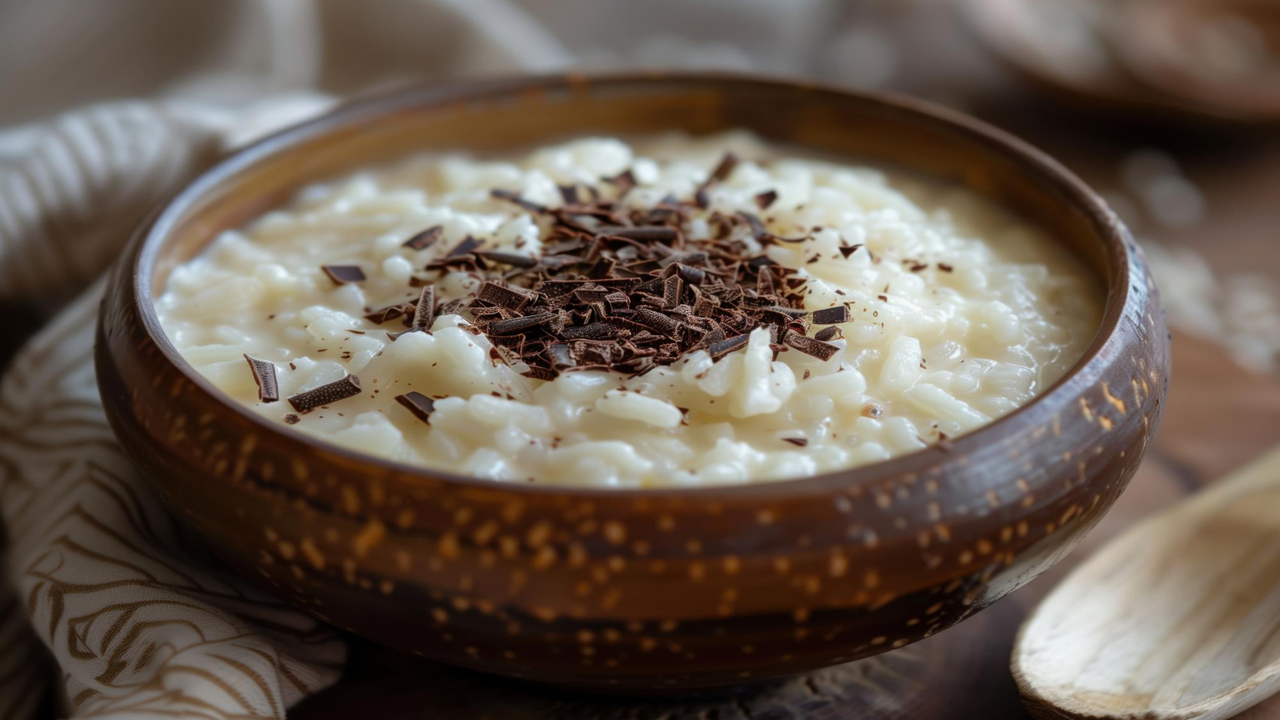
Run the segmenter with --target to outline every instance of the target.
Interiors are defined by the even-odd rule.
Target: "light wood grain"
[[[1280,689],[1280,451],[1278,447],[1230,479],[1159,515],[1138,524],[1079,567],[1043,601],[1024,626],[1013,656],[1013,674],[1033,714],[1042,717],[1213,720],[1232,716]]]

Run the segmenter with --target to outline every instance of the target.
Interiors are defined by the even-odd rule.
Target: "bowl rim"
[[[121,270],[128,274],[142,328],[167,362],[214,401],[264,431],[322,452],[381,471],[387,481],[432,481],[530,496],[556,495],[595,500],[628,500],[657,497],[690,500],[754,500],[828,495],[835,490],[870,484],[941,464],[949,457],[961,457],[1013,435],[1023,424],[1048,424],[1058,409],[1077,397],[1079,387],[1099,378],[1114,352],[1107,352],[1120,340],[1123,316],[1144,302],[1146,293],[1137,293],[1131,270],[1140,253],[1125,226],[1099,195],[1052,157],[1008,132],[966,114],[914,97],[783,77],[724,71],[632,71],[601,73],[558,73],[424,83],[352,98],[318,116],[280,129],[230,153],[190,180],[145,220]],[[633,86],[653,83],[677,83],[693,87],[725,85],[825,96],[845,96],[887,108],[948,129],[1020,166],[1067,203],[1081,210],[1102,244],[1113,278],[1102,277],[1105,304],[1098,328],[1086,351],[1064,375],[1029,402],[983,426],[949,441],[945,448],[935,444],[880,461],[804,477],[718,485],[659,487],[600,487],[538,483],[513,483],[422,466],[361,452],[284,426],[258,415],[225,394],[196,371],[170,341],[159,321],[152,295],[152,281],[159,252],[185,214],[210,191],[264,159],[295,144],[400,111],[514,97],[531,91]]]

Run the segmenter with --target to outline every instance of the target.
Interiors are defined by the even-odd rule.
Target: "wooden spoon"
[[[1072,718],[1140,720],[1207,720],[1230,717],[1280,690],[1280,451],[1279,447],[1228,480],[1130,529],[1076,569],[1043,600],[1021,628],[1013,653],[1012,670],[1028,711],[1038,718]]]

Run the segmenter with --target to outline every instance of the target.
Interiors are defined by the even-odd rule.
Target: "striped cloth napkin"
[[[21,299],[69,297],[89,287],[21,351],[0,381],[0,508],[5,532],[0,590],[0,719],[34,719],[52,696],[57,714],[99,718],[204,718],[283,717],[286,708],[338,679],[346,650],[337,632],[231,574],[167,513],[130,466],[108,427],[97,391],[92,360],[93,331],[103,283],[93,281],[118,252],[145,213],[183,181],[225,151],[229,136],[240,140],[328,106],[325,97],[296,96],[267,102],[234,115],[206,107],[168,103],[120,103],[91,107],[24,131],[20,144],[11,133],[0,133],[0,304]]]

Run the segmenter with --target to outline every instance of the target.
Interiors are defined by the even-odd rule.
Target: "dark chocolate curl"
[[[290,397],[288,401],[298,414],[306,414],[316,409],[360,394],[361,388],[358,376],[354,375],[349,375],[342,379]]]

